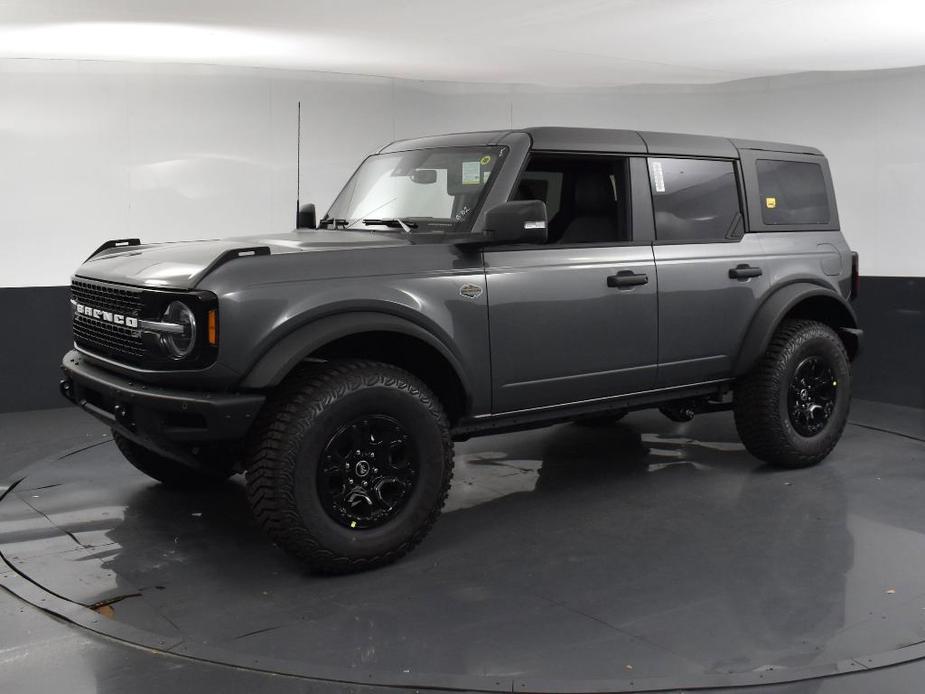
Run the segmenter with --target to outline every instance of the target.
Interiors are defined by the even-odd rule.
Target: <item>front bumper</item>
[[[128,438],[163,455],[186,462],[191,460],[190,448],[238,441],[246,435],[265,400],[264,395],[175,390],[136,382],[95,365],[75,349],[64,355],[62,366],[64,376],[60,385],[62,394],[69,400]]]

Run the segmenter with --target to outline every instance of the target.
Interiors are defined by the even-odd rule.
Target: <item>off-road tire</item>
[[[203,472],[195,470],[172,459],[161,456],[114,431],[111,434],[118,448],[123,455],[133,466],[146,475],[173,489],[204,489],[222,484],[233,472],[231,466],[216,466],[215,471]]]
[[[299,368],[270,396],[255,424],[245,458],[247,495],[257,522],[276,545],[317,573],[346,573],[374,568],[396,561],[422,541],[440,514],[448,493],[453,471],[453,446],[448,421],[439,400],[420,379],[393,365],[363,360],[338,360]],[[385,415],[398,419],[407,431],[419,461],[419,473],[414,487],[402,508],[381,526],[354,530],[337,522],[323,507],[318,488],[318,469],[327,442],[339,426],[355,417]]]
[[[734,419],[740,437],[747,450],[756,457],[772,465],[788,468],[808,467],[822,461],[837,444],[847,422],[851,384],[850,364],[844,345],[833,329],[822,323],[809,320],[785,320],[775,333],[765,353],[751,371],[736,382],[734,390]],[[800,363],[810,357],[823,357],[838,382],[834,408],[823,429],[811,437],[802,435],[793,427],[788,410],[788,390],[795,371]]]

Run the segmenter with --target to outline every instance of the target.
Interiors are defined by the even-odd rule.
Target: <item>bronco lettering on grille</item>
[[[75,303],[75,307],[76,313],[92,319],[110,323],[129,328],[138,328],[138,320],[136,317],[128,316],[83,305],[79,303]]]

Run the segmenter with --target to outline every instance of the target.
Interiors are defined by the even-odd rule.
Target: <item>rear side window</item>
[[[756,162],[762,221],[768,225],[778,225],[826,224],[830,221],[830,212],[826,187],[822,169],[819,164],[807,162],[760,159]]]
[[[723,241],[738,236],[742,229],[742,219],[737,179],[733,162],[691,159],[649,158],[649,169],[657,238],[662,241],[689,242]]]

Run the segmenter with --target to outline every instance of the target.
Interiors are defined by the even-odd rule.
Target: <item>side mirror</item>
[[[485,233],[490,244],[505,244],[528,243],[541,244],[546,242],[548,237],[547,226],[547,209],[544,201],[534,200],[511,201],[497,205],[487,212],[485,220]]]
[[[296,229],[317,229],[316,218],[315,204],[310,203],[301,206],[297,211]]]

